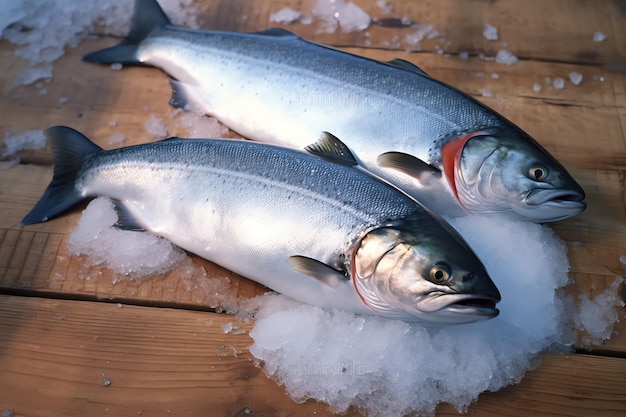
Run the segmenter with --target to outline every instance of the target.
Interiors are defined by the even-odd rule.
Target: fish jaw
[[[583,192],[574,190],[564,189],[535,189],[528,193],[525,200],[527,205],[514,208],[520,215],[529,218],[537,218],[536,222],[557,221],[572,217],[579,214],[586,209],[586,203],[583,201],[585,196]]]
[[[442,150],[442,162],[447,180],[459,202],[468,212],[481,215],[501,215],[516,220],[529,221],[541,223],[560,220],[575,216],[586,208],[584,191],[568,172],[551,156],[530,138],[519,130],[505,127],[498,127],[467,134],[452,139],[445,144]]]
[[[431,297],[423,303],[422,308],[429,311],[432,321],[441,324],[464,324],[488,320],[499,316],[499,311],[495,306],[500,300],[487,295],[483,296],[476,296],[464,294],[453,294],[441,293],[439,294],[431,294]]]

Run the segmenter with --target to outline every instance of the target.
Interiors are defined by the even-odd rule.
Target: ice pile
[[[71,231],[68,241],[69,253],[75,256],[84,256],[92,265],[110,269],[114,274],[113,283],[125,280],[147,279],[153,276],[173,272],[179,281],[176,288],[181,288],[190,293],[192,299],[218,311],[233,314],[238,312],[237,300],[229,279],[225,277],[213,276],[209,277],[205,269],[197,265],[180,249],[167,240],[146,232],[123,230],[114,226],[119,219],[111,199],[104,197],[98,197],[90,202],[84,211],[75,229]],[[85,280],[98,274],[91,270],[83,271]]]
[[[167,125],[165,124],[164,120],[158,117],[154,113],[150,113],[148,120],[144,124],[144,128],[149,135],[154,139],[165,139],[168,135]]]
[[[380,10],[387,14],[391,14],[394,10],[393,6],[389,1],[385,0],[377,0],[376,4]]]
[[[583,75],[577,72],[573,71],[569,73],[569,77],[570,81],[572,84],[577,86],[581,83],[583,79]]]
[[[584,295],[579,295],[579,314],[573,315],[574,324],[575,328],[583,332],[582,343],[586,345],[596,345],[600,343],[604,340],[609,339],[613,331],[613,323],[617,322],[621,318],[616,310],[610,307],[624,307],[625,305],[619,294],[619,290],[624,282],[624,277],[617,277],[607,289],[592,299],[588,296]]]
[[[560,90],[564,89],[565,85],[565,79],[561,77],[555,77],[553,81],[552,80],[552,85],[555,90]]]
[[[363,31],[368,28],[371,22],[370,16],[362,9],[354,3],[344,0],[316,0],[312,6],[309,14],[305,15],[298,11],[287,7],[270,14],[269,19],[270,23],[276,23],[289,24],[298,21],[303,24],[311,24],[314,16],[321,22],[321,27],[319,31],[323,33],[333,33],[340,29],[344,32],[358,32]]]
[[[182,137],[201,138],[220,138],[227,137],[229,133],[228,128],[222,124],[215,118],[207,116],[199,112],[176,109],[171,112],[170,118],[172,122],[169,127],[168,133],[171,135]]]
[[[500,63],[498,64],[512,65],[518,62],[518,58],[512,53],[507,50],[503,49],[498,51],[495,58],[495,62]]]
[[[598,31],[593,34],[593,41],[596,42],[602,42],[606,40],[607,38],[607,36],[603,33],[599,31]]]
[[[486,24],[483,27],[483,35],[485,39],[490,40],[498,40],[498,29],[492,25]]]
[[[261,300],[256,325],[250,335],[255,340],[250,349],[253,355],[262,361],[265,371],[278,382],[299,402],[311,398],[328,403],[334,412],[341,412],[353,405],[369,416],[383,417],[405,415],[413,412],[431,414],[440,402],[450,403],[462,412],[483,391],[493,391],[520,380],[526,371],[538,364],[539,352],[546,350],[563,350],[573,343],[573,327],[601,329],[600,338],[608,338],[617,315],[612,308],[620,303],[615,287],[609,290],[605,298],[585,302],[578,311],[560,291],[568,283],[566,248],[548,227],[532,224],[473,217],[456,220],[455,224],[483,260],[494,281],[501,291],[500,316],[487,322],[434,329],[373,317],[365,317],[298,304],[282,296],[266,296]],[[584,322],[588,317],[595,317],[596,323]]]
[[[269,21],[273,23],[278,23],[287,24],[292,23],[298,20],[302,15],[300,12],[287,7],[280,10],[271,14],[270,13]]]
[[[75,0],[56,2],[52,8],[47,0],[11,0],[0,2],[0,38],[5,39],[14,44],[23,46],[14,51],[14,55],[28,61],[31,66],[22,73],[16,84],[21,85],[28,85],[40,79],[51,79],[53,75],[52,63],[62,56],[66,46],[75,47],[98,27],[104,28],[106,34],[124,36],[128,33],[133,4],[132,0],[107,1],[95,0]],[[191,0],[160,0],[160,4],[175,24],[193,28],[198,27],[197,14]]]
[[[154,141],[174,136],[182,137],[205,138],[222,138],[228,136],[229,130],[215,118],[191,111],[185,111],[180,109],[170,110],[169,119],[160,118],[153,113],[149,115],[148,119],[144,124],[144,128]]]
[[[331,33],[335,32],[338,26],[344,32],[357,32],[365,30],[371,24],[371,19],[369,15],[359,7],[353,3],[345,0],[316,0],[311,10],[313,15],[324,22],[322,32]]]
[[[411,50],[421,50],[420,42],[425,39],[431,40],[441,36],[440,32],[431,25],[427,24],[414,24],[411,26],[414,30],[413,32],[406,35],[405,38],[406,43],[408,44]]]
[[[90,202],[79,221],[77,226],[70,234],[68,242],[70,255],[79,256],[83,255],[87,257],[91,264],[104,266],[120,274],[132,274],[137,278],[163,273],[168,271],[185,258],[184,252],[167,240],[148,233],[124,230],[113,227],[118,220],[117,215],[113,209],[113,203],[108,198],[100,197]]]
[[[484,390],[495,390],[517,381],[537,363],[539,352],[549,349],[562,349],[573,342],[573,328],[585,330],[592,342],[610,337],[613,322],[620,318],[612,307],[622,302],[616,295],[620,279],[604,293],[593,299],[569,300],[560,293],[568,281],[568,264],[564,246],[548,227],[531,224],[481,218],[458,219],[455,224],[483,260],[502,294],[499,317],[488,322],[434,329],[373,317],[365,317],[303,305],[281,296],[268,296],[260,298],[251,351],[263,364],[265,370],[284,386],[298,400],[312,398],[329,403],[333,410],[342,411],[353,405],[372,416],[397,416],[415,411],[429,414],[440,402],[447,402],[462,410]],[[0,28],[3,39],[24,46],[14,52],[36,66],[20,82],[27,83],[52,75],[52,62],[62,55],[66,46],[73,47],[98,25],[102,25],[109,34],[126,35],[132,7],[132,0],[114,1],[89,0],[60,2],[53,8],[44,0],[17,0],[0,4]],[[113,227],[118,218],[109,199],[99,197],[90,203],[69,239],[70,253],[87,257],[92,264],[105,266],[119,273],[138,277],[164,273],[188,259],[182,251],[165,240],[143,232],[122,231]],[[344,31],[363,30],[369,25],[370,17],[354,4],[343,0],[318,0],[319,17],[327,16],[329,22]],[[230,303],[229,311],[235,311],[233,298],[223,298],[228,290],[224,280],[212,281],[201,274],[185,281],[190,290],[198,289],[215,296],[219,303]],[[195,13],[190,0],[159,0],[176,25],[195,27]],[[432,26],[417,26],[407,42],[417,44],[423,39],[439,36]],[[163,135],[163,130],[155,115],[147,128]],[[517,59],[509,52],[500,50],[502,63],[512,63]],[[574,301],[580,301],[579,309],[573,309]],[[213,124],[209,128],[221,129]]]
[[[46,143],[46,139],[42,131],[38,130],[29,130],[16,135],[5,135],[4,144],[5,142],[5,147],[0,156],[1,157],[11,156],[22,150],[30,149],[32,150],[45,148]]]

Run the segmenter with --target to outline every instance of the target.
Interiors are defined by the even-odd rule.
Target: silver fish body
[[[430,77],[414,65],[400,60],[384,63],[336,50],[306,41],[287,31],[275,29],[253,34],[186,30],[172,27],[154,0],[137,0],[134,21],[129,37],[120,45],[87,55],[84,59],[89,62],[136,64],[159,67],[175,79],[173,101],[181,106],[192,104],[250,139],[301,148],[316,140],[319,131],[328,131],[341,138],[368,169],[399,187],[436,212],[444,215],[485,214],[499,213],[514,218],[539,222],[558,220],[576,215],[585,208],[583,190],[559,163],[543,148],[525,133],[494,111],[467,95]]]
[[[477,257],[459,236],[409,197],[350,163],[332,163],[301,151],[246,141],[226,140],[193,140],[171,139],[155,143],[104,151],[78,132],[67,127],[54,127],[45,131],[55,155],[54,178],[39,202],[23,220],[23,224],[37,223],[59,215],[85,198],[102,195],[111,198],[119,209],[121,227],[141,228],[168,239],[178,246],[300,301],[324,307],[426,323],[464,323],[488,319],[499,314],[494,304],[500,300],[500,294]]]

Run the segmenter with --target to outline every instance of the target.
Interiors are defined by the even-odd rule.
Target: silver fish
[[[328,133],[310,149],[320,157],[297,150],[240,140],[170,139],[159,142],[104,151],[76,130],[65,127],[52,127],[45,132],[56,159],[53,180],[38,203],[22,221],[25,225],[42,222],[59,215],[84,199],[95,196],[107,196],[113,200],[120,214],[119,227],[147,230],[187,250],[302,302],[364,314],[380,315],[412,322],[457,324],[485,320],[496,316],[500,295],[481,262],[463,240],[450,228],[409,197],[357,166],[356,161],[339,140]]]
[[[345,140],[353,152],[369,170],[386,179],[441,215],[457,216],[472,213],[482,215],[501,214],[513,218],[536,222],[556,221],[576,215],[586,208],[583,189],[550,154],[527,134],[500,115],[466,94],[427,75],[415,65],[399,59],[384,63],[314,44],[282,29],[274,29],[252,34],[187,30],[173,27],[155,0],[136,0],[134,17],[129,35],[121,44],[84,56],[86,62],[155,66],[172,76],[173,102],[183,107],[192,103],[249,139],[301,148],[314,141],[320,131],[329,131]]]

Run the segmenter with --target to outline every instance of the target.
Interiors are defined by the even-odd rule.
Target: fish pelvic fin
[[[79,203],[84,198],[76,188],[76,181],[77,175],[82,166],[87,155],[102,151],[100,147],[92,142],[81,133],[71,128],[62,126],[56,126],[48,129],[44,132],[52,150],[54,158],[54,164],[53,179],[36,205],[24,218],[21,223],[27,225],[44,222],[59,215]]]
[[[328,132],[323,132],[319,140],[312,144],[305,147],[306,151],[323,159],[332,162],[347,166],[354,166],[358,165],[357,159],[347,146],[339,139],[330,133]]]
[[[133,16],[130,31],[126,38],[120,44],[85,55],[82,60],[89,63],[112,64],[116,63],[130,65],[145,65],[137,59],[137,50],[142,41],[150,36],[155,29],[171,25],[171,22],[157,2],[154,0],[135,0]]]
[[[347,282],[349,279],[346,274],[322,262],[309,257],[297,255],[288,257],[288,261],[292,267],[296,271],[310,276],[316,279],[332,288],[336,288],[341,282]]]
[[[170,78],[169,82],[172,90],[172,94],[169,103],[174,108],[201,114],[205,114],[209,112],[205,104],[206,100],[203,99],[201,89],[189,84],[178,81]]]
[[[113,206],[118,218],[114,226],[122,230],[137,231],[144,231],[146,230],[139,222],[134,216],[126,204],[120,200],[112,199]]]
[[[429,185],[438,180],[442,177],[442,171],[438,168],[423,161],[415,156],[400,152],[392,152],[394,151],[384,153],[378,156],[377,161],[378,165],[384,168],[388,168],[396,170],[412,177],[418,180],[424,186]]]

